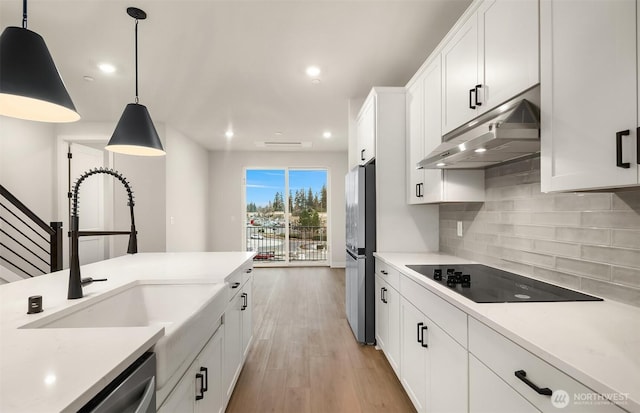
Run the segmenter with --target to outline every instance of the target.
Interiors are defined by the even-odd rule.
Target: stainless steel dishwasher
[[[156,396],[155,385],[156,363],[155,354],[150,352],[144,354],[79,410],[80,413],[149,413],[156,412]]]

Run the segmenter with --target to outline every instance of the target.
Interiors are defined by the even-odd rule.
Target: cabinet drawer
[[[591,412],[610,412],[619,413],[624,411],[615,405],[603,400],[599,400],[599,395],[582,384],[475,319],[469,316],[469,351],[510,386],[542,412],[558,412],[559,407],[564,412],[586,413]],[[536,386],[542,389],[549,389],[554,392],[551,396],[537,393],[532,386]],[[527,373],[525,379],[530,381],[530,386],[516,376],[516,372],[522,372]]]
[[[467,349],[467,314],[437,296],[429,291],[424,287],[412,280],[407,276],[402,274],[400,278],[400,294],[404,297],[461,345]]]
[[[245,273],[242,269],[238,269],[230,275],[225,278],[225,283],[227,286],[228,295],[228,299],[230,302],[241,289],[244,282],[244,277]]]
[[[400,276],[398,271],[379,259],[375,259],[375,269],[376,273],[380,278],[386,282],[392,287],[397,290],[399,289],[399,278]]]

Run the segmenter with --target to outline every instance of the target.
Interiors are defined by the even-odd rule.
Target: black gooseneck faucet
[[[70,267],[68,291],[68,299],[77,299],[83,297],[82,287],[96,281],[106,281],[106,279],[81,278],[78,251],[78,241],[80,236],[93,236],[120,235],[129,234],[129,240],[127,253],[132,254],[137,253],[137,233],[135,228],[134,211],[134,199],[133,192],[127,180],[118,172],[111,169],[101,168],[97,168],[84,172],[76,181],[72,193],[72,209],[70,219]],[[113,176],[123,184],[127,192],[128,198],[128,205],[130,209],[131,224],[130,231],[79,231],[78,201],[80,185],[89,177],[97,174],[107,174]]]

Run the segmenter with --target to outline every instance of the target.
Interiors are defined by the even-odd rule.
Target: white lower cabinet
[[[458,413],[467,411],[467,384],[468,370],[467,351],[442,329],[404,298],[401,298],[400,312],[401,324],[401,382],[418,412]]]
[[[190,412],[196,412],[219,413],[223,411],[224,405],[222,382],[222,345],[224,334],[224,326],[220,326],[216,332],[202,350],[187,370],[184,375],[159,409],[159,413]]]
[[[469,411],[473,413],[538,413],[541,411],[536,408],[483,364],[475,357],[475,356],[469,355]]]
[[[396,374],[400,373],[400,327],[399,318],[400,304],[398,292],[386,282],[382,280],[380,276],[376,275],[375,279],[376,299],[376,340],[377,344],[383,351],[386,357]]]
[[[252,277],[249,277],[246,283],[235,295],[231,300],[225,313],[224,323],[225,327],[225,354],[224,363],[223,386],[225,390],[225,397],[227,401],[230,398],[243,365],[252,337]]]
[[[486,406],[496,402],[500,406],[501,400],[490,401],[486,398],[493,397],[499,399],[503,396],[507,397],[509,403],[513,402],[517,395],[526,400],[538,410],[544,412],[556,413],[560,410],[569,413],[619,413],[624,411],[606,400],[594,391],[475,319],[469,316],[469,352],[496,375],[503,384],[491,390],[489,394],[479,398],[478,394],[485,391],[487,384],[472,379],[470,386],[472,402],[471,406]],[[472,408],[471,413],[476,413]]]

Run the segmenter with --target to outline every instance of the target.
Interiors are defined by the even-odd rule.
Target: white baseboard
[[[331,268],[345,268],[346,266],[346,261],[342,261],[340,262],[332,262],[331,264]]]

